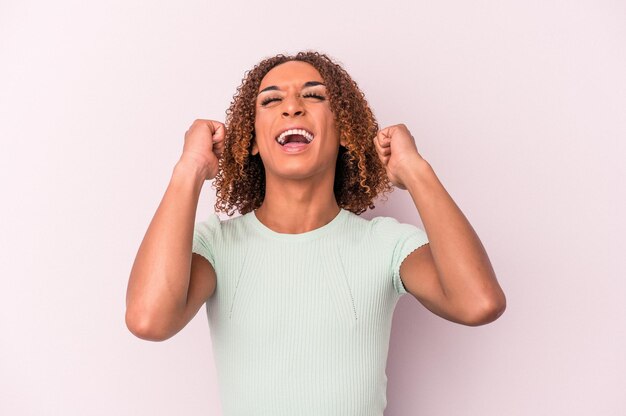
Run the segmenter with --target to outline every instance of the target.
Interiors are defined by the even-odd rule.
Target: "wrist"
[[[430,181],[433,175],[434,175],[434,171],[429,163],[425,159],[421,158],[411,165],[411,169],[408,170],[404,176],[405,180],[405,186],[409,192],[413,191],[423,186],[424,186],[424,182]]]
[[[173,170],[172,177],[172,182],[183,183],[192,183],[197,187],[201,188],[207,177],[208,169],[201,164],[190,159],[182,158],[176,163],[176,164]]]

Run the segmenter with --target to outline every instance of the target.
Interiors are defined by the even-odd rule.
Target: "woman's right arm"
[[[169,338],[181,330],[195,315],[202,305],[214,291],[216,283],[215,271],[207,260],[191,252],[196,211],[201,190],[205,180],[214,178],[218,171],[218,160],[223,150],[225,131],[223,123],[207,120],[196,120],[185,135],[185,143],[183,153],[173,171],[168,187],[140,245],[129,278],[126,300],[126,325],[133,334],[145,340],[161,341]]]

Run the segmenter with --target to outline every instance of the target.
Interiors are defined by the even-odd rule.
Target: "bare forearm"
[[[414,202],[429,238],[431,252],[440,278],[441,285],[447,299],[457,307],[470,310],[475,307],[492,309],[499,313],[504,309],[505,297],[499,285],[487,254],[479,238],[469,222],[443,186],[430,165],[422,159],[413,164],[410,172],[406,176],[405,184]]]
[[[127,323],[142,331],[149,327],[162,326],[164,330],[184,312],[189,286],[191,262],[191,250],[196,211],[201,190],[206,175],[193,165],[179,162],[174,169],[166,191],[141,243],[130,274],[126,299],[127,307],[126,315]]]

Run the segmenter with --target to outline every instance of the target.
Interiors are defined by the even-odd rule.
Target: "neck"
[[[263,203],[255,212],[256,218],[269,228],[279,233],[296,234],[307,232],[321,227],[333,220],[338,214],[340,210],[335,198],[333,190],[334,178],[334,169],[322,178],[291,179],[277,178],[266,174],[266,189]]]

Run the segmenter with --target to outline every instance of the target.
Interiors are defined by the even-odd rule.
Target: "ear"
[[[251,155],[253,155],[253,156],[259,153],[259,151],[257,143],[255,138],[253,134],[252,141]]]

